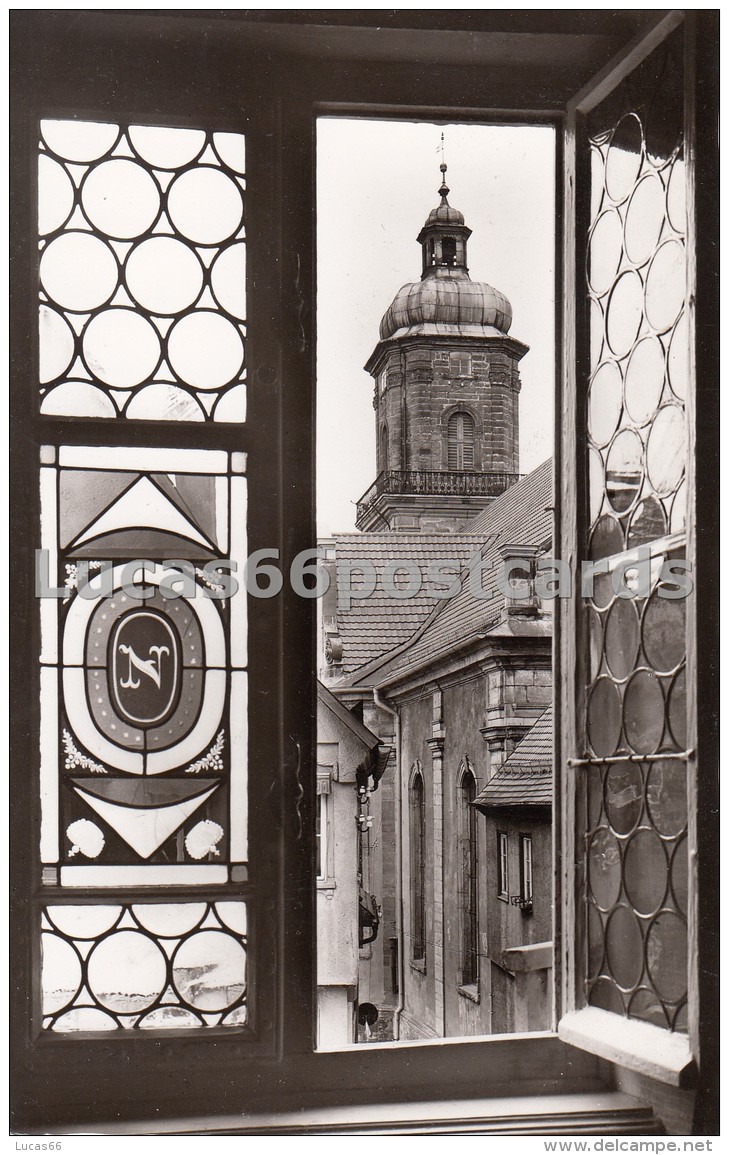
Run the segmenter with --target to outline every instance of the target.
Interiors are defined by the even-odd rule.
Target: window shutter
[[[461,471],[474,469],[474,420],[470,413],[458,412],[451,415],[448,424],[448,469],[452,471]]]

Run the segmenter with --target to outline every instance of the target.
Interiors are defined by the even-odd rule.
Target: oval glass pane
[[[685,447],[686,435],[684,411],[678,404],[667,404],[659,411],[650,429],[646,454],[646,461],[649,479],[656,493],[660,496],[664,496],[674,491],[683,477],[685,462]]]
[[[226,312],[239,319],[244,320],[246,316],[246,242],[240,242],[227,247],[216,259],[211,268],[211,289],[218,303]]]
[[[590,649],[590,679],[594,680],[598,674],[602,663],[603,653],[603,641],[604,619],[593,610],[589,609],[587,614]]]
[[[591,892],[598,905],[605,911],[613,907],[619,897],[621,882],[621,866],[619,845],[613,834],[605,828],[600,828],[594,834],[588,847],[588,876]]]
[[[631,517],[627,539],[628,548],[636,547],[658,539],[666,534],[667,530],[666,520],[662,504],[654,496],[649,496],[638,504]]]
[[[588,820],[590,828],[596,828],[601,822],[603,803],[603,781],[599,767],[591,767],[587,773],[587,788]]]
[[[641,488],[643,479],[642,441],[634,430],[622,430],[615,438],[608,451],[606,467],[606,490],[608,499],[613,509],[619,513],[626,512],[634,502]]]
[[[598,218],[592,231],[589,242],[588,281],[594,293],[599,296],[606,292],[610,288],[617,273],[622,256],[623,238],[622,224],[618,212],[610,208]]]
[[[41,938],[42,966],[41,983],[44,1015],[53,1014],[72,1002],[81,986],[82,976],[81,962],[75,949],[67,942],[56,934],[42,933]]]
[[[589,471],[589,487],[590,517],[591,523],[594,523],[602,508],[604,493],[604,473],[602,457],[594,448],[590,448],[588,453]]]
[[[624,701],[624,726],[627,739],[631,747],[636,753],[645,754],[655,752],[662,738],[664,726],[664,700],[660,682],[652,671],[642,670],[637,672],[626,687]]]
[[[201,167],[182,174],[173,181],[168,194],[168,211],[175,228],[183,235],[194,242],[204,245],[218,244],[232,236],[240,226],[243,215],[243,202],[241,194],[233,180],[218,169],[207,167]]]
[[[590,695],[588,710],[588,732],[590,744],[597,757],[609,756],[615,753],[620,739],[621,722],[620,711],[620,696],[618,690],[610,679],[603,677],[596,682]]]
[[[173,961],[173,982],[182,1000],[197,1009],[204,1011],[223,1011],[240,999],[245,989],[245,972],[246,956],[244,948],[235,938],[225,932],[209,930],[197,932],[184,941],[175,953]]]
[[[669,672],[677,667],[683,659],[686,651],[685,630],[685,599],[667,599],[659,596],[659,590],[655,590],[646,605],[643,617],[643,644],[647,659],[655,671],[663,673]]]
[[[684,530],[686,525],[686,508],[687,494],[686,483],[684,479],[672,500],[670,519],[670,528],[672,533],[678,533]]]
[[[670,385],[674,394],[682,401],[686,400],[688,381],[688,338],[686,314],[683,314],[676,325],[671,338],[668,356],[668,372]]]
[[[639,275],[633,271],[627,271],[619,277],[610,295],[607,307],[606,322],[606,333],[608,342],[615,357],[622,358],[630,351],[638,334],[642,322],[643,308],[643,288]]]
[[[588,428],[593,441],[600,446],[606,445],[618,427],[622,406],[622,377],[615,362],[604,362],[597,371],[590,386]]]
[[[86,216],[98,230],[110,237],[127,239],[139,236],[149,229],[158,215],[160,206],[160,190],[152,177],[139,163],[121,158],[105,162],[90,171],[82,186],[81,197]]]
[[[621,202],[630,194],[636,182],[641,166],[643,140],[640,122],[634,114],[628,114],[620,120],[614,131],[607,154],[605,180],[607,191],[614,202]]]
[[[110,248],[99,238],[87,233],[71,231],[61,235],[49,243],[42,253],[40,263],[40,274],[43,287],[50,298],[64,308],[74,311],[86,312],[105,304],[113,294],[118,282],[118,265]]]
[[[162,937],[179,937],[188,933],[196,927],[205,915],[207,903],[189,903],[169,904],[155,903],[153,904],[141,904],[133,906],[133,913],[140,925],[153,934]]]
[[[40,154],[38,160],[38,230],[41,235],[46,235],[62,227],[70,216],[74,203],[74,188],[71,180],[63,166],[46,154]]]
[[[242,175],[245,175],[245,138],[241,133],[217,132],[213,136],[213,145],[221,161],[229,168]]]
[[[198,257],[187,245],[173,238],[161,236],[143,241],[132,250],[125,265],[126,284],[132,296],[144,308],[157,315],[173,315],[191,306],[199,297],[203,284],[203,271]]]
[[[48,147],[59,156],[73,162],[90,162],[98,159],[111,150],[119,135],[119,129],[117,125],[84,121],[60,120],[41,120],[41,133]]]
[[[146,1009],[161,995],[166,985],[167,967],[165,956],[158,946],[144,933],[128,930],[120,930],[103,939],[92,951],[88,960],[88,983],[93,994],[100,1004],[110,1010],[121,1013],[133,1013]]]
[[[686,749],[687,741],[686,690],[686,681],[685,670],[680,670],[674,680],[669,695],[669,722],[674,741],[679,750]]]
[[[152,375],[160,356],[160,341],[155,329],[148,321],[133,310],[114,308],[105,311],[92,318],[85,331],[83,339],[83,350],[85,362],[92,373],[107,384],[122,389],[136,386]]]
[[[603,201],[605,167],[603,156],[601,151],[594,141],[590,141],[590,191],[591,195],[590,220],[595,221]]]
[[[682,243],[676,240],[668,240],[659,248],[648,270],[645,293],[645,306],[646,316],[653,329],[660,333],[670,329],[678,317],[684,302],[686,290],[685,250]]]
[[[230,321],[216,313],[202,310],[183,318],[171,329],[168,340],[169,360],[176,373],[187,383],[201,390],[216,389],[237,377],[243,363],[243,342],[237,329]]]
[[[205,421],[205,415],[194,397],[180,387],[165,383],[157,383],[142,387],[130,400],[125,413],[127,419],[148,420]]]
[[[687,932],[685,924],[679,916],[670,912],[661,912],[653,922],[649,930],[647,940],[647,966],[653,984],[660,997],[667,1002],[679,1002],[685,997],[687,986]]]
[[[671,882],[674,898],[678,909],[685,915],[688,911],[688,864],[687,839],[683,838],[677,845],[672,856],[671,869]]]
[[[606,948],[608,968],[612,975],[621,987],[629,989],[633,987],[640,981],[643,970],[643,939],[640,924],[633,911],[624,906],[619,906],[611,915],[607,922],[606,935]]]
[[[632,996],[629,1007],[629,1017],[654,1024],[664,1029],[668,1024],[662,1005],[654,993],[643,986]]]
[[[600,518],[593,531],[590,539],[589,554],[590,558],[595,561],[612,556],[623,551],[624,547],[623,533],[620,525],[614,517],[606,515]],[[595,577],[595,589],[597,586],[597,577]]]
[[[617,598],[608,613],[605,634],[605,653],[609,670],[616,679],[622,679],[628,676],[635,667],[638,651],[640,634],[637,610],[632,599]]]
[[[589,1001],[590,1005],[598,1007],[617,1015],[625,1015],[625,1006],[621,995],[616,985],[612,980],[605,978],[599,978],[589,992]]]
[[[59,313],[42,304],[39,310],[39,364],[40,382],[44,384],[61,376],[69,366],[74,356],[75,346],[75,338],[70,326]]]
[[[122,907],[108,905],[80,906],[54,906],[47,908],[48,917],[61,932],[75,939],[91,940],[105,933],[115,925],[121,915]]]
[[[626,893],[634,909],[640,914],[648,915],[658,910],[663,904],[666,894],[668,882],[668,865],[665,852],[661,841],[655,832],[647,829],[640,829],[633,834],[624,850],[624,877]]]
[[[609,765],[606,775],[604,795],[606,812],[612,829],[619,834],[627,834],[634,828],[640,817],[642,809],[643,787],[641,772],[638,765],[626,761]]]
[[[591,299],[590,306],[590,364],[595,367],[600,361],[604,343],[604,319],[602,307],[598,300]]]
[[[664,222],[665,204],[663,184],[658,176],[649,174],[643,177],[636,186],[627,208],[625,224],[625,242],[626,252],[631,262],[636,265],[642,265],[650,258],[658,242]]]
[[[589,902],[588,907],[588,974],[592,979],[599,974],[602,967],[605,948],[602,918],[598,910],[593,904]]]
[[[686,226],[686,192],[685,169],[684,161],[681,157],[677,157],[672,164],[667,189],[667,206],[668,216],[671,224],[676,231],[683,234]]]
[[[649,335],[638,342],[630,356],[625,373],[625,395],[626,407],[631,418],[638,426],[652,418],[660,402],[664,384],[665,364],[662,345],[658,339]]]
[[[141,157],[155,168],[164,169],[174,169],[192,162],[202,151],[205,141],[205,132],[201,130],[146,126],[131,126],[129,130],[129,138],[133,148]]]

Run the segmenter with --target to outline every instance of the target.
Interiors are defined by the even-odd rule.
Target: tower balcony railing
[[[521,479],[519,473],[495,472],[410,470],[388,470],[380,473],[373,484],[358,501],[356,523],[358,528],[369,507],[382,495],[485,497],[495,498]]]

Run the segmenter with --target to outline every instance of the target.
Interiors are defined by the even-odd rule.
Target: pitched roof
[[[467,579],[463,581],[460,592],[453,598],[437,602],[409,644],[402,648],[408,637],[403,638],[396,653],[396,640],[382,660],[358,671],[351,684],[386,685],[445,655],[455,647],[481,635],[550,634],[550,621],[515,619],[504,624],[500,619],[505,599],[494,581],[501,563],[500,546],[507,543],[547,546],[552,538],[552,461],[548,460],[496,499],[470,525],[472,536],[479,536],[484,563],[483,576],[484,599],[474,596]]]
[[[474,805],[483,810],[511,806],[550,805],[552,800],[552,706],[549,706],[521,741],[512,754],[496,772],[475,800]]]
[[[483,546],[483,535],[385,532],[335,535],[337,567],[337,627],[343,646],[341,673],[351,673],[408,641],[428,617],[438,600],[428,592],[428,584],[425,580],[417,597],[404,599],[394,597],[382,589],[382,574],[389,561],[410,561],[417,565],[424,580],[429,564],[435,560],[453,559],[457,562],[454,571]],[[371,562],[377,575],[376,588],[369,597],[351,600],[350,609],[344,609],[345,562]],[[353,568],[351,576],[352,589],[363,582]],[[407,585],[404,573],[403,580],[396,578],[395,585]]]

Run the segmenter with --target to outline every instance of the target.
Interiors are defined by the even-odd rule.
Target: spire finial
[[[445,161],[445,153],[444,134],[442,131],[441,136],[441,142],[438,150],[441,154],[440,170],[442,175],[442,181],[439,193],[442,199],[442,203],[447,203],[447,197],[450,191],[446,183],[446,179],[447,165]]]

